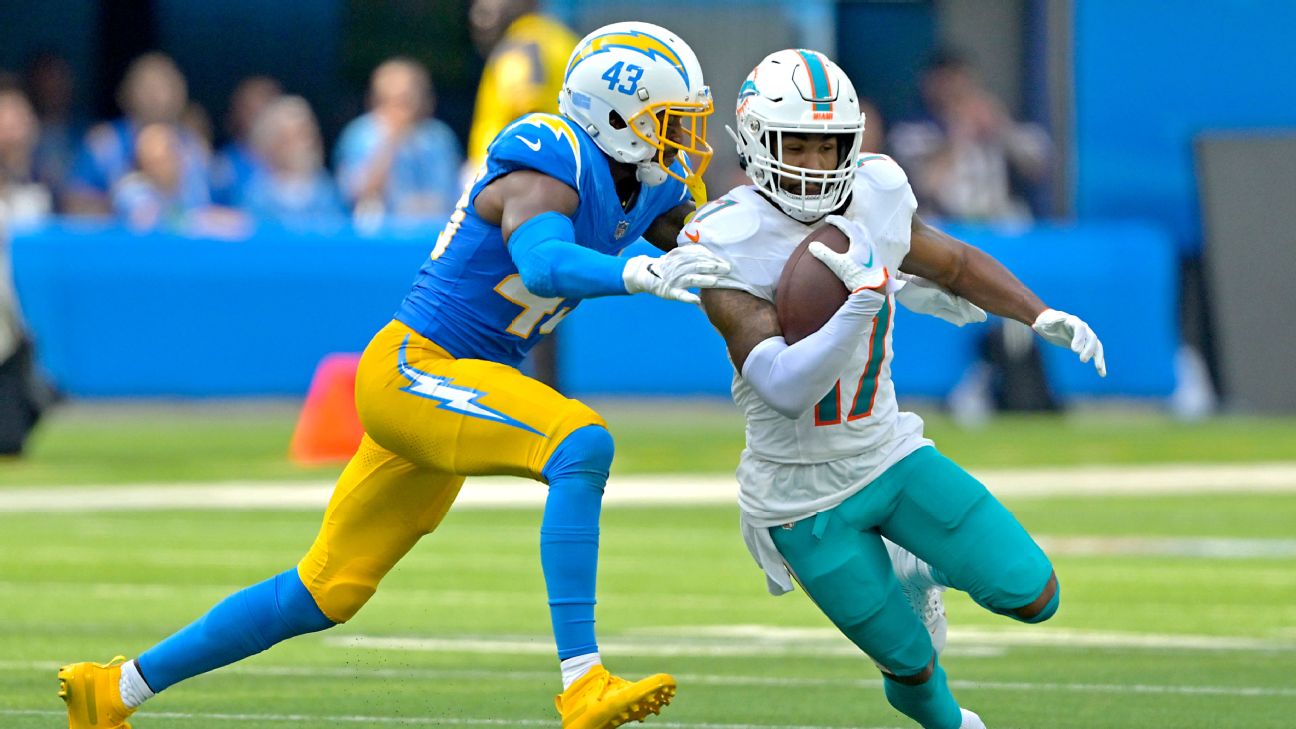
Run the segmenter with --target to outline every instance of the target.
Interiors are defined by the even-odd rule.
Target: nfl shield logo
[[[629,225],[628,221],[623,220],[618,223],[614,233],[614,237],[619,240],[624,236],[628,229]]]

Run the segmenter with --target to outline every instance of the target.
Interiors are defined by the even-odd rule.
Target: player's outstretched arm
[[[782,336],[774,305],[745,291],[725,289],[710,289],[702,292],[703,307],[712,323],[725,339],[734,367],[766,403],[785,417],[796,418],[808,411],[829,391],[860,342],[864,332],[880,309],[885,295],[870,289],[864,289],[848,297],[846,302],[820,330],[789,346]]]
[[[900,272],[894,277],[896,281],[895,300],[909,310],[941,319],[957,326],[987,321],[987,313],[979,307],[924,278]]]
[[[700,247],[690,246],[673,251],[659,258],[640,256],[625,259],[601,253],[577,244],[572,218],[581,200],[574,189],[552,177],[531,170],[519,170],[500,178],[483,189],[474,203],[479,214],[489,222],[497,222],[526,288],[536,295],[557,298],[588,298],[644,292],[688,303],[698,303],[698,298],[687,288],[715,286],[717,275],[728,271],[728,264]]]
[[[1106,376],[1106,367],[1102,344],[1090,326],[1078,317],[1048,307],[1008,269],[986,253],[926,224],[918,215],[912,218],[910,250],[900,266],[903,272],[923,277],[989,312],[1026,323],[1050,343],[1069,348],[1085,363],[1092,359],[1099,376]]]

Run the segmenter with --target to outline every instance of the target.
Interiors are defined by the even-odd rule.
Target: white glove
[[[850,245],[846,253],[836,253],[819,241],[811,242],[808,251],[831,270],[852,293],[864,289],[879,289],[887,283],[888,273],[876,251],[868,232],[864,227],[839,216],[830,216],[824,221],[835,226],[849,237]]]
[[[893,284],[896,300],[911,311],[936,317],[958,326],[986,321],[987,315],[984,310],[967,300],[948,291],[935,283],[920,277],[902,273],[897,273]]]
[[[645,255],[635,256],[627,260],[622,275],[628,294],[647,292],[665,299],[694,304],[700,303],[700,297],[686,290],[690,288],[712,288],[718,283],[718,276],[730,271],[730,264],[699,245],[686,243],[659,257]]]
[[[1100,376],[1106,377],[1106,368],[1103,347],[1098,337],[1088,324],[1076,316],[1050,308],[1042,312],[1032,325],[1032,329],[1049,342],[1058,346],[1065,347],[1078,354],[1081,362],[1087,362],[1093,359],[1095,368]]]

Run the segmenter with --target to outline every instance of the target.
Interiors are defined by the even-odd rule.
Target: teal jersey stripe
[[[734,200],[723,198],[705,206],[695,215],[691,222],[700,222],[717,212],[731,206],[738,204]]]
[[[858,385],[848,420],[854,420],[871,415],[879,383],[882,366],[886,356],[886,336],[891,325],[893,309],[889,294],[874,321],[874,328],[870,343],[870,355]]]
[[[839,380],[834,383],[833,389],[826,394],[816,406],[815,411],[815,426],[835,425],[841,423],[841,384]]]

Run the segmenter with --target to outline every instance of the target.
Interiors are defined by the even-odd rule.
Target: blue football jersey
[[[613,256],[640,237],[658,217],[690,199],[684,184],[673,178],[658,186],[643,185],[633,206],[625,211],[618,200],[609,161],[585,131],[562,116],[538,113],[519,118],[492,141],[483,171],[465,193],[394,317],[459,358],[483,359],[516,366],[529,350],[578,304],[580,300],[538,297],[525,289],[498,227],[485,221],[476,213],[472,202],[484,187],[501,176],[520,169],[534,170],[561,181],[578,191],[580,202],[573,218],[576,244]],[[673,169],[683,174],[677,160]]]

